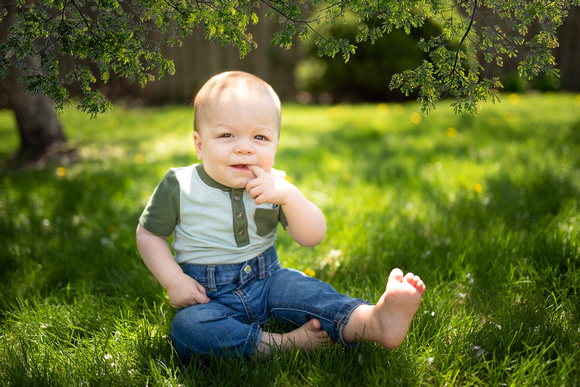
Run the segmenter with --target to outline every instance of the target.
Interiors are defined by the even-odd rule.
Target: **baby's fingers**
[[[194,300],[199,304],[204,304],[209,303],[210,299],[207,296],[205,288],[201,285],[202,284],[197,283],[197,291],[194,295]]]
[[[259,179],[257,178],[249,181],[246,186],[246,191],[252,199],[256,199],[257,197],[263,193],[263,188],[261,183]]]
[[[267,172],[259,166],[257,165],[248,165],[248,167],[256,176],[257,177],[263,176],[264,175],[269,173]]]

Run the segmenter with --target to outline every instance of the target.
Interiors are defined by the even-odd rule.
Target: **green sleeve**
[[[165,175],[153,193],[148,203],[139,220],[142,226],[150,232],[163,237],[168,237],[173,233],[175,226],[179,223],[180,205],[180,192],[179,183],[173,170],[169,170]]]
[[[279,217],[279,221],[282,225],[285,230],[288,225],[288,223],[284,213],[281,207],[280,206]]]

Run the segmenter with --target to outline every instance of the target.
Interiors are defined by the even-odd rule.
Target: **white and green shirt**
[[[258,256],[275,242],[278,221],[286,228],[287,224],[281,206],[265,203],[257,206],[247,193],[244,188],[230,188],[217,182],[207,175],[202,164],[195,164],[187,167],[172,168],[167,172],[155,190],[140,218],[141,225],[147,230],[160,236],[167,237],[174,233],[173,247],[176,254],[175,258],[178,263],[184,263],[208,265],[213,264],[231,264],[244,262]]]

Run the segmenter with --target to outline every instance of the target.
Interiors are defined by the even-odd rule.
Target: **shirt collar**
[[[226,192],[230,192],[234,189],[231,187],[226,186],[216,181],[208,175],[203,166],[204,165],[200,163],[195,167],[197,171],[198,174],[203,182],[210,187],[214,188],[219,189]]]

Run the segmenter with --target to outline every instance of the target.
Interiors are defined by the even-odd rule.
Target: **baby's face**
[[[200,126],[199,131],[194,132],[194,138],[198,158],[203,161],[204,168],[210,177],[219,183],[232,188],[245,188],[248,182],[257,176],[247,167],[253,165],[258,165],[268,173],[273,168],[276,151],[278,146],[279,124],[278,114],[267,97],[247,93],[238,93],[234,95],[224,96],[212,104],[204,114],[205,118]]]

